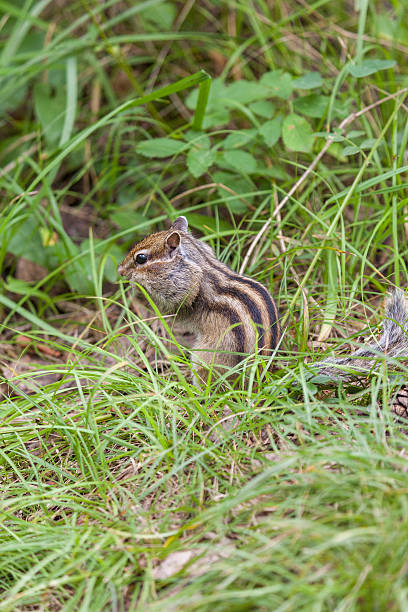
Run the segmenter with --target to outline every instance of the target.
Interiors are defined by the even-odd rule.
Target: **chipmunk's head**
[[[183,215],[176,219],[168,230],[155,233],[148,236],[134,246],[118,268],[118,273],[128,278],[132,283],[136,283],[144,287],[163,312],[175,312],[182,306],[189,306],[197,295],[199,287],[200,269],[189,256],[191,248],[190,242],[194,240],[188,233],[188,221]]]

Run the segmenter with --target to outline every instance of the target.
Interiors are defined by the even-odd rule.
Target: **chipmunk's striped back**
[[[259,282],[233,272],[224,264],[217,260],[212,251],[206,248],[204,244],[191,236],[187,236],[191,246],[191,250],[196,249],[200,252],[204,266],[204,273],[197,299],[201,307],[201,316],[205,317],[207,309],[216,311],[227,320],[235,333],[237,352],[242,354],[254,352],[255,348],[266,350],[275,348],[279,339],[278,313],[275,303],[267,289]]]
[[[185,217],[179,217],[168,231],[156,233],[146,238],[132,249],[119,268],[119,273],[144,286],[153,299],[164,312],[174,313],[198,334],[194,345],[195,360],[201,360],[208,364],[214,362],[218,365],[233,366],[246,355],[259,351],[268,355],[277,345],[280,333],[277,308],[269,292],[261,283],[233,272],[224,264],[217,260],[211,248],[187,232],[188,225]]]

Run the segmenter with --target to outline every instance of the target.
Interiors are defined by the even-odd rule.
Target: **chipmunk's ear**
[[[171,257],[175,256],[178,251],[179,253],[181,246],[181,239],[180,234],[176,231],[173,232],[167,236],[166,241],[166,248]]]
[[[178,231],[187,232],[188,228],[188,222],[185,216],[179,216],[172,224],[171,229],[178,230]]]

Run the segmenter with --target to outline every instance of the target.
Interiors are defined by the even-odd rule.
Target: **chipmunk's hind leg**
[[[191,351],[191,362],[196,373],[193,377],[193,384],[199,387],[206,383],[208,378],[209,369],[212,368],[219,373],[222,374],[228,369],[237,365],[238,362],[242,360],[243,356],[236,353],[234,345],[229,336],[223,337],[215,347],[210,339],[200,335],[193,344]]]

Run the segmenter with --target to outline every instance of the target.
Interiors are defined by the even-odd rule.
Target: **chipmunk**
[[[218,260],[209,246],[189,233],[187,220],[183,215],[176,219],[168,230],[152,234],[134,246],[118,268],[119,274],[144,287],[162,312],[176,315],[196,336],[192,350],[194,363],[201,360],[208,366],[212,364],[228,368],[237,365],[246,355],[258,352],[269,356],[277,346],[280,338],[279,316],[276,305],[270,293],[261,283],[236,273]],[[359,377],[366,376],[376,367],[381,355],[391,358],[408,355],[408,307],[402,291],[397,289],[389,298],[386,304],[383,335],[378,341],[362,347],[351,354],[339,358],[329,359],[309,365],[312,375],[324,375],[334,382],[343,381],[348,382]],[[198,367],[199,378],[205,380],[205,368]]]
[[[186,328],[194,332],[196,337],[192,349],[194,366],[201,361],[205,363],[197,368],[198,378],[205,380],[205,365],[229,368],[236,365],[247,355],[257,351],[268,356],[277,346],[280,336],[279,315],[274,301],[268,290],[259,282],[234,272],[226,265],[218,260],[209,246],[188,232],[188,221],[183,215],[176,219],[168,230],[154,233],[135,245],[118,268],[118,273],[145,288],[162,313],[175,314]]]

